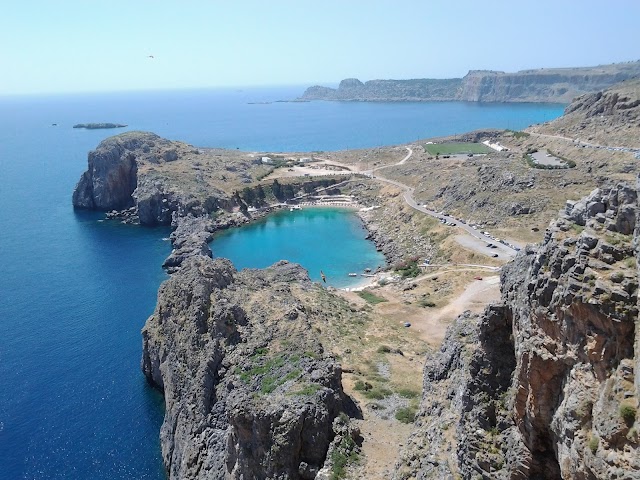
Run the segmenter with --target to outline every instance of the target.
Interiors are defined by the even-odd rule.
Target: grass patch
[[[411,398],[416,398],[419,396],[419,392],[416,391],[408,388],[402,388],[397,390],[398,395],[404,398],[413,399]]]
[[[484,154],[492,152],[490,148],[480,143],[462,142],[448,142],[450,143],[434,144],[428,144],[424,146],[426,152],[432,155],[475,154]]]
[[[592,453],[593,455],[597,452],[599,445],[599,439],[596,435],[592,435],[588,443],[588,447]]]
[[[571,225],[570,230],[576,234],[578,235],[582,233],[584,231],[585,227],[574,223],[574,224]]]
[[[382,345],[378,347],[377,352],[380,353],[390,353],[392,348],[386,345]]]
[[[392,395],[394,393],[386,387],[378,386],[373,386],[371,389],[364,391],[363,395],[368,399],[373,400],[381,400]]]
[[[333,480],[340,480],[346,478],[347,469],[348,465],[359,463],[359,454],[357,453],[355,441],[349,436],[345,436],[338,446],[331,452],[331,459],[332,469],[330,479]]]
[[[368,291],[360,291],[356,293],[368,303],[373,305],[387,301],[386,299],[378,296]]]
[[[414,422],[417,411],[417,409],[410,407],[402,407],[397,410],[395,414],[395,418],[402,423],[409,424]]]
[[[318,384],[314,383],[309,383],[305,384],[298,390],[291,392],[291,395],[309,396],[314,394],[321,389],[322,389],[322,386]]]
[[[262,365],[257,366],[247,371],[241,373],[240,376],[241,380],[246,383],[252,378],[259,375],[263,375],[275,368],[279,368],[285,364],[285,358],[282,356],[277,356],[279,357],[272,358],[267,361]]]
[[[359,391],[366,391],[371,389],[372,385],[368,383],[361,380],[357,380],[354,385],[354,390]]]

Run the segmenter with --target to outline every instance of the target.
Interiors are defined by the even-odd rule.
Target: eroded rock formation
[[[638,284],[636,219],[639,213],[637,189],[622,185],[598,190],[579,202],[569,202],[561,218],[551,224],[540,247],[529,247],[502,270],[502,303],[489,307],[481,316],[461,315],[451,327],[439,355],[426,363],[423,401],[412,438],[396,470],[395,478],[508,478],[513,479],[556,478],[579,479],[640,478],[640,452],[637,422],[639,392],[636,376],[639,365],[637,288]]]
[[[149,381],[165,393],[166,413],[161,432],[162,455],[170,478],[313,479],[325,463],[328,449],[335,435],[334,422],[339,413],[354,408],[342,391],[340,366],[326,353],[318,340],[318,330],[324,327],[332,309],[341,308],[338,301],[309,280],[307,273],[298,265],[282,262],[266,269],[236,271],[229,261],[198,255],[185,259],[181,269],[161,286],[156,310],[143,329],[143,351],[142,368]],[[325,299],[321,306],[318,302],[318,294]]]

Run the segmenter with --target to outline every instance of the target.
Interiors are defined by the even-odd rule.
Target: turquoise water
[[[17,97],[0,97],[0,250],[2,257],[0,287],[0,479],[58,479],[69,478],[124,479],[163,479],[158,436],[163,415],[162,396],[147,386],[139,368],[141,349],[140,329],[154,309],[158,285],[166,276],[159,266],[170,251],[167,228],[149,229],[100,221],[102,214],[74,213],[70,195],[80,175],[86,168],[86,156],[101,140],[122,130],[72,130],[74,123],[110,121],[129,124],[128,129],[144,129],[197,145],[263,150],[325,150],[399,143],[429,136],[455,133],[485,126],[517,128],[556,117],[563,111],[559,105],[484,105],[457,103],[382,104],[321,102],[248,105],[248,101],[267,101],[298,96],[304,88],[236,91],[232,90]],[[322,268],[332,281],[344,278],[342,273],[332,273],[333,252],[357,251],[361,248],[345,246],[350,234],[337,232],[339,223],[328,220],[315,238],[287,248],[298,248],[315,239],[329,247],[321,256],[302,252],[314,279]],[[281,217],[281,226],[287,226],[279,248],[309,212]],[[290,249],[274,256],[294,259]],[[349,220],[344,223],[356,232],[360,227]],[[367,258],[360,250],[351,259]],[[353,266],[358,271],[374,262]],[[244,254],[261,252],[256,248]]]
[[[320,271],[324,272],[327,284],[339,288],[350,286],[361,282],[365,277],[349,277],[348,273],[352,272],[360,274],[369,267],[372,271],[385,265],[385,258],[366,237],[367,233],[361,221],[352,210],[322,207],[291,211],[286,210],[275,213],[258,222],[244,227],[227,230],[215,236],[211,246],[215,257],[230,258],[237,268],[263,268],[283,259],[304,265],[313,280],[321,281]]]

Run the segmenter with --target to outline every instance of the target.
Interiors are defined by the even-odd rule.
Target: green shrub
[[[619,409],[619,413],[621,417],[627,424],[631,424],[635,421],[637,413],[637,409],[633,406],[628,404],[622,404]]]
[[[436,306],[435,302],[432,301],[428,299],[422,299],[418,301],[418,305],[421,307],[425,308],[430,307],[434,307]]]
[[[588,447],[593,454],[597,452],[599,445],[599,439],[596,435],[592,435],[588,443]]]
[[[395,418],[402,423],[408,424],[414,422],[415,418],[417,412],[415,408],[409,407],[401,407],[396,411]]]

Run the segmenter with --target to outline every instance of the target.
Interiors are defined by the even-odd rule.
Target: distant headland
[[[363,82],[354,78],[342,80],[337,89],[317,85],[308,88],[298,100],[378,101],[461,101],[484,102],[525,102],[570,103],[576,96],[605,89],[617,83],[634,78],[640,78],[640,60],[592,67],[568,68],[545,68],[521,71],[513,73],[485,70],[471,70],[462,78],[438,79],[373,80]]]
[[[128,126],[126,124],[108,123],[80,123],[82,124],[77,124],[73,126],[73,128],[96,129],[104,129],[123,128]]]

